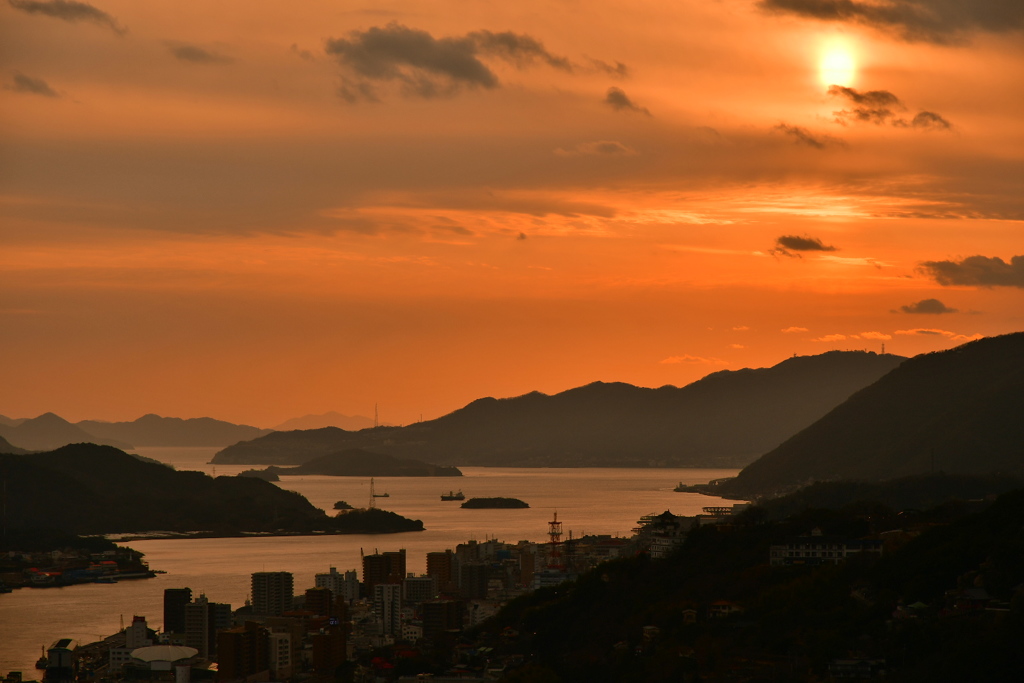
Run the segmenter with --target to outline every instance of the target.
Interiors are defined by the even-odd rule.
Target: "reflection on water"
[[[718,504],[720,499],[672,491],[677,482],[699,483],[736,474],[736,470],[686,469],[641,469],[493,468],[465,467],[463,477],[425,478],[377,478],[376,491],[389,493],[389,498],[376,498],[377,506],[424,522],[427,531],[385,535],[146,540],[129,543],[144,554],[152,569],[166,571],[155,579],[44,589],[22,589],[0,597],[0,674],[19,669],[31,678],[40,646],[64,636],[88,642],[118,631],[121,617],[129,624],[133,615],[146,615],[151,628],[161,628],[163,589],[186,586],[216,601],[241,606],[249,594],[249,575],[256,571],[293,571],[297,594],[313,584],[313,575],[334,566],[341,570],[361,568],[360,552],[407,549],[409,571],[425,572],[425,553],[453,547],[468,540],[543,541],[555,510],[566,533],[629,535],[641,515],[669,510],[677,514],[696,514],[702,506]],[[362,508],[370,502],[369,478],[303,476],[282,478],[281,487],[299,492],[331,515],[337,499]],[[252,466],[207,464],[216,448],[141,448],[138,453],[183,468],[224,476],[236,474]],[[494,510],[462,510],[457,502],[442,502],[439,495],[450,490],[463,490],[467,497],[518,497],[531,505],[530,509]]]

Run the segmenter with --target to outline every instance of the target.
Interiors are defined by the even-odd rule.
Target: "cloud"
[[[599,71],[615,77],[625,78],[630,75],[630,70],[627,65],[617,61],[613,63],[609,63],[602,60],[590,58],[588,60],[590,65],[593,70]]]
[[[706,364],[727,364],[728,361],[716,358],[707,358],[684,354],[685,355],[671,356],[660,361],[661,364],[701,363]]]
[[[15,72],[12,79],[12,83],[3,88],[16,92],[40,95],[53,98],[61,96],[43,80],[25,75],[19,72]]]
[[[735,326],[731,328],[734,331],[749,331],[751,327],[747,326]]]
[[[818,338],[812,339],[809,341],[816,342],[833,342],[842,341],[847,339],[846,335],[840,334],[829,334]]]
[[[863,332],[856,336],[859,338],[873,340],[888,340],[893,339],[891,335],[876,331],[870,331],[868,332]]]
[[[964,34],[975,31],[997,33],[1015,31],[1024,28],[1024,5],[1018,0],[971,0],[967,2],[948,0],[762,0],[757,4],[763,9],[777,13],[786,13],[823,21],[862,24],[894,33],[906,40],[945,43],[960,41]]]
[[[1024,288],[1024,255],[1013,256],[1008,263],[997,257],[990,257],[976,255],[965,258],[959,262],[948,260],[923,262],[918,269],[943,286],[955,286],[960,285],[986,287],[1011,287]]]
[[[829,146],[844,146],[845,142],[838,138],[832,136],[820,134],[816,135],[804,128],[796,126],[791,126],[784,123],[779,123],[774,129],[792,137],[797,144],[803,144],[816,149],[824,149]]]
[[[604,140],[580,143],[569,149],[561,148],[555,149],[555,154],[561,156],[577,156],[581,155],[592,156],[632,156],[638,154],[635,150],[617,141],[611,141]]]
[[[784,235],[777,238],[775,247],[769,251],[770,254],[794,257],[801,257],[797,252],[812,251],[829,252],[838,250],[833,246],[824,244],[820,239],[807,236]]]
[[[903,111],[907,107],[892,93],[885,90],[879,90],[860,92],[852,88],[832,84],[826,92],[831,96],[843,98],[855,105],[852,109],[833,112],[837,122],[845,125],[850,121],[869,122],[877,125],[890,124],[895,127],[931,130],[948,130],[952,125],[942,116],[934,112],[922,111],[918,113],[909,121],[898,117],[895,110]]]
[[[571,72],[575,69],[569,59],[551,53],[537,40],[529,35],[510,32],[475,31],[462,36],[436,38],[426,31],[391,22],[385,26],[350,32],[346,38],[327,39],[324,50],[350,73],[339,92],[340,96],[350,102],[362,100],[377,101],[378,97],[374,83],[398,83],[405,95],[426,98],[451,96],[463,89],[492,89],[500,86],[497,76],[483,60],[487,57],[497,58],[521,69],[539,62],[560,70]]]
[[[569,59],[555,55],[546,50],[541,42],[526,34],[516,34],[510,31],[496,33],[486,30],[469,33],[467,37],[474,41],[481,52],[498,57],[520,68],[528,66],[535,62],[540,61],[554,68],[569,72],[573,72],[573,66]]]
[[[744,345],[740,344],[733,343],[728,345],[728,348],[735,349],[744,349],[745,347]]]
[[[937,113],[926,111],[921,111],[914,117],[910,123],[911,127],[927,129],[942,129],[946,130],[951,128],[951,124],[947,120]]]
[[[182,61],[198,64],[227,64],[233,61],[231,58],[192,44],[168,41],[164,43],[173,56]]]
[[[792,327],[785,328],[780,331],[783,333],[798,333],[807,332],[810,330],[807,328],[795,326],[790,326]]]
[[[124,33],[128,30],[123,27],[109,14],[89,4],[72,0],[51,0],[47,1],[35,0],[8,0],[9,5],[18,10],[31,14],[37,14],[63,20],[71,23],[80,22],[94,23],[109,28],[119,35]]]
[[[609,88],[603,101],[617,111],[625,111],[641,113],[650,116],[649,110],[633,102],[622,89],[613,86]]]
[[[939,314],[956,313],[957,309],[950,308],[937,299],[931,298],[924,299],[915,303],[901,306],[900,311],[907,314]]]
[[[977,340],[985,336],[977,333],[970,335],[959,334],[951,331],[941,329],[929,328],[915,328],[907,330],[896,330],[895,334],[899,335],[916,336],[938,336],[945,337],[951,340],[964,342]]]

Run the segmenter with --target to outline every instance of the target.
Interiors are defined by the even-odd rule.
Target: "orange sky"
[[[791,355],[864,348],[908,355],[951,347],[968,339],[1024,329],[1024,8],[1018,0],[850,2],[780,0],[664,3],[595,1],[488,3],[468,1],[323,2],[148,0],[6,0],[0,6],[0,357],[4,365],[0,414],[27,418],[51,410],[69,419],[131,420],[146,412],[183,417],[208,416],[267,427],[306,413],[380,414],[390,424],[436,417],[479,397],[554,392],[598,380],[683,385],[715,370],[772,365]]]

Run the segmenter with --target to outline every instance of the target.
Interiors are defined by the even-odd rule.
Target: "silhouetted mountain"
[[[0,437],[0,453],[19,454],[24,454],[30,451],[16,447],[12,445],[1,436]]]
[[[349,416],[333,411],[318,415],[307,415],[287,420],[274,428],[275,431],[285,431],[319,429],[326,427],[335,427],[351,431],[374,427],[374,419],[363,416]]]
[[[88,420],[82,421],[76,424],[88,433],[100,438],[124,441],[139,447],[160,447],[225,446],[239,441],[253,439],[267,434],[272,431],[245,425],[239,425],[207,417],[186,419],[147,414],[131,422],[107,422]]]
[[[300,495],[254,477],[212,477],[195,471],[176,471],[163,465],[144,462],[115,448],[90,444],[74,444],[50,452],[25,455],[0,455],[0,468],[7,480],[7,521],[11,529],[46,528],[81,534],[145,532],[154,530],[201,531],[230,535],[245,531],[337,531],[343,528]],[[343,531],[360,532],[349,522]]]
[[[52,413],[48,412],[35,418],[26,420],[13,427],[0,426],[0,435],[13,445],[30,450],[51,450],[72,443],[92,442],[127,449],[133,448],[132,444],[112,438],[104,438],[90,433]]]
[[[783,492],[814,481],[831,480],[877,481],[937,471],[959,474],[984,475],[1001,472],[1017,476],[1024,475],[1024,332],[974,341],[951,350],[914,357],[872,385],[855,394],[818,421],[745,468],[736,479],[726,483],[720,490],[739,496]]]
[[[6,426],[11,427],[16,426],[20,424],[26,420],[26,418],[11,418],[0,414],[0,426]]]
[[[873,382],[905,359],[897,356],[835,351],[816,356],[791,358],[771,368],[716,372],[684,388],[665,386],[654,390],[621,383],[595,383],[550,396],[536,392],[510,399],[483,398],[438,419],[402,427],[381,427],[353,432],[332,428],[276,433],[228,447],[215,456],[213,463],[294,464],[334,451],[357,448],[444,464],[528,466],[742,466],[818,419],[857,390]]]
[[[454,467],[443,467],[411,459],[405,459],[358,449],[351,449],[316,457],[298,466],[289,468],[269,467],[266,472],[279,475],[312,475],[380,477],[403,476],[462,476],[461,471]]]

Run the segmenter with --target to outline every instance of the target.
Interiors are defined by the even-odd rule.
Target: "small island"
[[[334,518],[336,533],[349,534],[365,534],[396,533],[412,531],[424,531],[424,526],[421,520],[415,520],[407,518],[396,513],[375,508],[357,509],[339,512]]]
[[[333,506],[333,509],[338,510],[351,510],[355,508],[351,505],[345,501],[338,500]]]
[[[530,508],[529,504],[521,500],[515,498],[499,497],[488,497],[486,498],[472,498],[463,503],[460,507],[470,509],[505,509]]]

